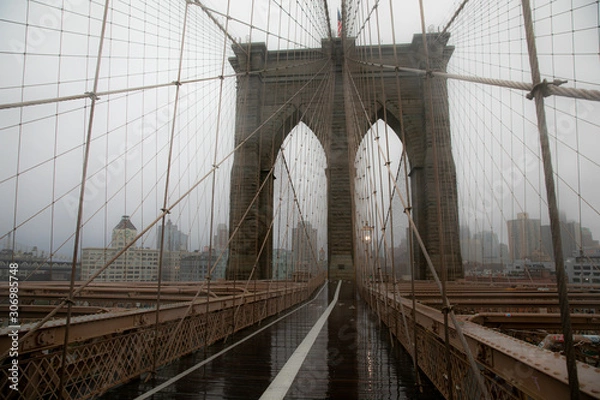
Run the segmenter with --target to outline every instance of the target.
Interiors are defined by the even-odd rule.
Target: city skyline
[[[0,244],[0,248],[5,249],[9,249],[22,253],[27,253],[36,252],[38,257],[43,255],[49,257],[50,253],[48,249],[38,245],[34,242],[28,243],[22,243],[16,242],[15,248],[13,249],[11,235],[7,235]],[[218,249],[222,248],[223,244],[227,243],[229,231],[226,223],[217,223],[214,231],[213,244],[213,248]],[[461,229],[468,228],[471,235],[487,232],[492,232],[497,235],[500,244],[504,244],[508,246],[509,242],[507,233],[509,229],[473,229],[471,226],[460,224]],[[582,242],[592,240],[597,242],[600,238],[600,232],[596,232],[581,223],[579,229],[582,234],[578,240]],[[155,229],[148,234],[149,239],[141,240],[145,244],[153,241],[155,246],[140,246],[152,249],[159,249],[159,244],[161,225],[157,225]],[[539,227],[540,236],[543,227],[549,228],[549,225],[541,224],[542,218],[534,218],[527,212],[515,214],[514,218],[506,221],[505,226],[511,221],[517,220],[520,214],[526,214],[530,220],[535,220],[540,221]],[[565,211],[561,209],[560,216],[561,224],[580,224],[575,220],[571,219]],[[167,219],[166,225],[167,233],[171,229],[175,229],[181,233],[182,237],[187,235],[182,232],[178,229],[178,225]],[[197,247],[191,246],[194,250],[200,251],[209,245],[208,239],[205,243],[198,243]],[[67,253],[58,253],[53,255],[57,259],[63,259],[72,257]],[[498,234],[503,231],[506,233],[504,241]],[[169,241],[166,240],[166,249],[169,250]],[[402,235],[399,240],[404,240],[406,235]],[[112,231],[106,235],[112,238]],[[85,246],[88,247],[98,247],[96,242],[96,246]],[[112,241],[106,241],[109,245]],[[318,245],[319,248],[324,246]],[[542,240],[538,238],[537,241]]]

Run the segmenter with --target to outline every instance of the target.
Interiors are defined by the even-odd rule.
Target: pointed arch
[[[274,189],[273,236],[273,279],[302,279],[309,276],[314,276],[326,269],[327,231],[327,196],[326,157],[324,148],[315,133],[301,120],[286,136],[276,158],[274,169],[275,179]]]

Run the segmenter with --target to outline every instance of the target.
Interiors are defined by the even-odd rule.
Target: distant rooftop
[[[123,215],[121,220],[114,229],[126,229],[137,230],[130,220],[129,216],[125,215]]]

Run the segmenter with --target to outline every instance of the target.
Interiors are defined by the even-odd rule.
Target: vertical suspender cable
[[[209,318],[210,296],[210,291],[211,275],[214,268],[212,265],[213,243],[214,216],[215,194],[217,167],[212,171],[211,193],[210,212],[209,235],[209,242],[208,257],[206,277],[206,304],[205,315],[204,338],[204,350],[205,352],[208,344],[208,326]],[[225,65],[227,57],[227,35],[224,35],[222,49],[223,53],[221,65],[221,78],[219,88],[219,96],[217,108],[215,142],[215,147],[213,161],[213,166],[217,166],[218,154],[218,146],[221,123],[221,119],[223,96],[224,75]],[[225,21],[225,31],[228,31],[229,19]],[[229,16],[230,8],[230,1],[227,2],[227,13]]]
[[[163,199],[161,227],[161,233],[159,254],[157,280],[157,300],[155,318],[155,334],[153,344],[153,356],[152,373],[156,372],[158,354],[157,347],[159,343],[159,327],[158,329],[161,301],[162,270],[164,255],[164,245],[165,227],[168,205],[168,196],[171,171],[172,157],[176,122],[179,102],[180,84],[187,23],[187,18],[189,3],[186,2],[185,7],[181,37],[178,71],[175,92],[172,123],[169,141],[169,145],[165,186]]]
[[[416,272],[414,263],[413,240],[412,230],[409,229],[407,234],[408,246],[408,262],[411,267],[411,286],[412,308],[413,334],[412,338],[413,346],[413,366],[415,373],[417,386],[421,386],[418,362],[417,333],[416,312],[415,279]],[[405,213],[411,213],[411,203],[410,188],[408,176],[408,169],[409,167],[407,153],[407,143],[405,131],[403,112],[401,87],[399,75],[397,73],[395,78],[396,88],[398,95],[398,116],[400,123],[400,136],[402,144],[401,164],[404,164],[404,185],[407,192],[407,207]],[[395,64],[399,66],[399,61],[397,51],[394,19],[391,17],[391,23],[393,46]],[[394,16],[393,7],[393,1],[389,0],[390,14]],[[397,287],[395,282],[394,287],[394,301],[397,303],[396,297]]]
[[[442,296],[444,315],[445,341],[446,347],[448,376],[449,382],[449,395],[452,400],[454,388],[452,384],[449,341],[448,322],[448,317],[452,318],[453,324],[462,343],[473,371],[474,377],[478,383],[481,394],[484,398],[489,399],[489,393],[471,352],[468,347],[450,304],[447,296],[445,284],[446,278],[446,269],[444,263],[444,241],[443,230],[440,229],[440,251],[443,277],[440,283],[435,269],[428,254],[424,251],[425,258],[426,258],[434,278],[440,287]],[[439,201],[439,182],[436,149],[436,131],[432,127],[432,142],[433,148],[435,184],[438,197],[437,208],[438,206],[438,220],[441,224],[441,209]],[[430,71],[430,64],[425,26],[425,22],[423,4],[423,0],[419,0],[423,41],[427,70]],[[434,123],[433,110],[434,112],[431,83],[431,77],[428,77],[425,82],[428,97],[432,123]],[[421,241],[420,236],[416,230],[415,232],[417,237],[423,250],[426,248]],[[411,225],[414,230],[414,222],[410,219]]]
[[[385,125],[384,130],[386,147],[385,154],[378,152],[378,167],[380,187],[380,194],[382,209],[382,241],[384,245],[384,267],[386,271],[394,272],[393,263],[393,250],[394,238],[393,221],[392,202],[393,204],[391,181],[393,176],[386,173],[387,177],[389,206],[387,216],[383,216],[384,208],[384,204],[383,175],[381,157],[384,157],[385,164],[390,163],[389,140],[389,129],[386,104],[387,100],[385,93],[382,74],[380,77],[383,108],[383,114]],[[384,288],[385,313],[387,317],[390,315],[389,310],[391,301],[389,297],[389,275],[383,275],[380,268],[380,274],[383,279],[382,283]],[[375,17],[377,28],[378,53],[381,55],[381,38],[378,7],[375,11]],[[389,220],[390,245],[387,245],[386,236],[388,230],[386,226]],[[390,341],[393,345],[393,339],[391,329],[389,331]],[[391,268],[388,268],[388,254],[390,254],[390,258]],[[393,330],[397,331],[396,321],[394,320]],[[406,322],[404,313],[402,312],[404,322]],[[380,68],[380,72],[383,73],[383,68]],[[389,316],[388,318],[388,325],[390,325]],[[390,247],[392,251],[388,253]],[[380,138],[380,134],[376,135]]]
[[[230,158],[265,126],[298,95],[301,91],[305,89],[312,80],[323,71],[327,64],[325,64],[309,81],[300,88],[283,104],[272,114],[268,117],[241,142],[232,150],[221,158],[219,162],[200,178],[178,198],[164,210],[128,243],[111,257],[84,282],[77,287],[73,293],[73,297],[78,295],[95,279],[101,274],[116,260],[121,256],[153,227],[165,216],[191,194],[202,183],[210,177],[213,170],[218,168]],[[26,339],[30,337],[43,325],[58,313],[58,311],[63,308],[70,299],[65,298],[44,317],[40,320],[22,336],[19,339],[19,343],[23,343]],[[4,357],[9,353],[7,349],[0,357]],[[89,93],[89,97],[96,97],[93,93]]]
[[[438,235],[440,256],[439,260],[441,271],[442,297],[446,298],[446,291],[447,271],[445,263],[445,249],[444,232],[442,228],[442,216],[439,175],[439,169],[437,149],[437,134],[435,124],[432,87],[432,77],[426,75],[424,83],[428,103],[425,107],[429,107],[430,117],[430,129],[432,133],[432,147],[435,188],[437,200],[436,205],[438,224]],[[449,310],[443,307],[444,325],[444,338],[448,389],[448,398],[452,400],[454,396],[454,386],[452,377],[451,354],[449,339],[448,314]],[[419,0],[420,13],[423,47],[426,63],[427,72],[431,70],[426,33],[423,0]]]
[[[59,389],[58,397],[62,399],[64,395],[66,375],[66,360],[68,351],[69,335],[69,330],[71,319],[75,280],[76,274],[79,246],[81,235],[81,226],[83,218],[83,210],[85,187],[88,170],[92,131],[96,105],[98,99],[95,93],[97,92],[102,55],[110,0],[106,0],[104,6],[104,10],[98,49],[93,89],[90,95],[91,102],[87,133],[85,140],[84,156],[80,189],[78,204],[78,209],[73,248],[73,253],[69,286],[69,293],[66,300],[67,310],[64,339],[61,360],[61,365],[59,375]]]
[[[561,322],[564,339],[567,368],[571,400],[579,400],[579,386],[576,361],[574,350],[567,288],[561,237],[559,214],[557,204],[555,186],[544,103],[542,86],[537,53],[530,0],[522,0],[523,17],[530,63],[536,112],[544,172],[548,208],[555,263]]]
[[[439,290],[443,295],[442,297],[443,307],[449,311],[447,313],[451,319],[456,332],[466,354],[467,358],[479,387],[481,395],[484,399],[489,400],[490,396],[489,392],[483,380],[483,378],[463,333],[460,325],[453,311],[450,303],[442,288],[442,283],[440,279],[426,247],[420,235],[413,219],[408,211],[407,204],[398,187],[396,181],[394,181],[400,199],[412,231],[417,241],[422,252],[430,272]],[[363,105],[360,96],[357,96],[363,111],[365,110],[364,103]],[[389,174],[392,174],[390,167],[386,165]],[[353,88],[355,92],[359,92],[355,85]]]

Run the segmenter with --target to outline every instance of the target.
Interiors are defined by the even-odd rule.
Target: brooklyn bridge
[[[0,144],[0,310],[0,399],[250,399],[591,399],[600,397],[600,234],[600,34],[600,7],[597,0],[514,0],[492,3],[481,0],[395,2],[391,0],[221,0],[26,0],[0,4]]]

